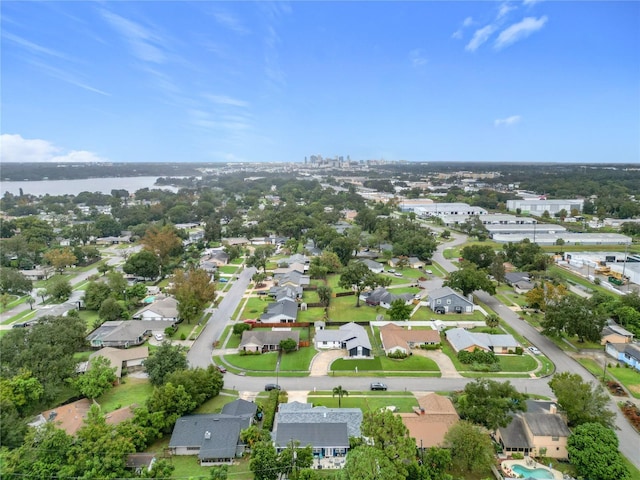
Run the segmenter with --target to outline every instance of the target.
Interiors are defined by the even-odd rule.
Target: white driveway
[[[328,375],[330,365],[335,359],[341,358],[345,356],[345,351],[341,350],[327,350],[319,353],[313,358],[310,367],[310,377],[319,376],[324,376]]]

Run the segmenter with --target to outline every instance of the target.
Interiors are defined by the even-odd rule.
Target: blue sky
[[[640,162],[640,2],[500,1],[464,2],[259,2],[83,1],[47,2],[5,1],[1,2],[2,161],[300,161],[313,154],[368,159],[427,161],[575,162]]]

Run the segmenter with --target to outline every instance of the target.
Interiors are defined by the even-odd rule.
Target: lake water
[[[64,180],[20,181],[4,181],[0,182],[0,188],[1,196],[8,192],[18,196],[21,187],[24,194],[29,194],[39,196],[48,194],[53,196],[68,194],[77,195],[84,191],[110,194],[112,189],[124,189],[131,193],[143,188],[158,189],[164,189],[173,191],[177,191],[176,187],[164,186],[153,186],[158,177],[154,176],[142,176],[138,177],[116,177]]]

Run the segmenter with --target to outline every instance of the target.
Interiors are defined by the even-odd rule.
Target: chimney
[[[550,415],[551,414],[556,414],[557,412],[557,408],[556,404],[551,404],[549,408]]]
[[[424,408],[420,408],[420,413],[421,415],[425,415],[425,410]]]
[[[205,436],[205,440],[207,440],[211,438],[211,432],[207,431],[205,431],[204,438]]]

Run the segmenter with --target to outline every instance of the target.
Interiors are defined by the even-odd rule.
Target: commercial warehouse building
[[[569,215],[574,209],[581,213],[583,208],[584,200],[582,199],[556,199],[552,200],[540,199],[517,199],[515,200],[507,200],[507,211],[519,211],[521,213],[527,213],[538,216],[541,216],[545,211],[552,215],[554,215],[564,209]]]

